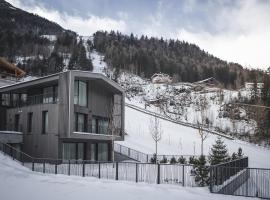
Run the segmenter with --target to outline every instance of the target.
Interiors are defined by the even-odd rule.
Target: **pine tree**
[[[192,157],[189,157],[189,164],[196,164],[197,158],[196,160],[194,156],[190,156]]]
[[[231,157],[231,159],[232,161],[238,159],[238,157],[236,153],[234,152]]]
[[[166,156],[163,156],[162,160],[160,160],[160,163],[168,163],[168,160]]]
[[[177,163],[176,158],[174,156],[170,159],[170,163],[173,164]]]
[[[244,154],[243,155],[242,148],[240,147],[238,148],[237,157],[238,159],[243,158]]]
[[[221,139],[221,137],[218,137],[215,144],[212,146],[210,154],[209,159],[210,164],[213,165],[219,164],[225,162],[227,162],[229,159],[228,151],[226,145],[224,143]]]
[[[179,163],[182,164],[186,164],[186,159],[182,156],[180,156],[178,160]]]
[[[197,160],[194,168],[195,179],[196,183],[200,186],[205,186],[209,184],[209,168],[210,167],[206,166],[206,160],[205,156],[201,155],[198,159],[195,160]]]

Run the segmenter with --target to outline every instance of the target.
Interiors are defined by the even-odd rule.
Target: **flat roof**
[[[30,86],[37,84],[40,84],[45,83],[51,81],[57,80],[59,79],[59,75],[65,73],[71,73],[76,77],[83,77],[93,79],[98,79],[108,83],[110,85],[116,89],[121,92],[124,92],[123,88],[115,82],[110,79],[104,75],[100,73],[94,73],[89,71],[73,70],[67,70],[69,71],[61,72],[45,76],[31,80],[24,81],[20,82],[16,82],[16,83],[0,87],[0,92],[4,92],[12,90],[14,90]]]

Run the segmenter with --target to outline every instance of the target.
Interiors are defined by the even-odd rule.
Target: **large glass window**
[[[2,100],[1,98],[2,102],[2,105],[5,106],[10,106],[10,94],[2,94]]]
[[[87,132],[87,116],[86,114],[76,113],[75,114],[75,131],[80,132]]]
[[[43,89],[43,103],[53,103],[53,94],[54,90],[53,87],[47,87]]]
[[[42,114],[42,134],[44,134],[48,133],[48,111],[43,111]]]
[[[108,153],[108,143],[98,143],[98,161],[108,161],[109,158]]]
[[[87,83],[83,81],[77,80],[75,80],[74,85],[74,104],[81,106],[87,106]]]
[[[84,160],[84,143],[63,143],[62,148],[63,146],[62,153],[62,158],[65,160]]]
[[[92,143],[91,145],[90,143],[90,154],[91,152],[90,156],[90,160],[92,161],[96,161],[96,150],[97,144],[96,143]]]
[[[93,116],[92,121],[92,133],[101,134],[108,134],[108,126],[109,122],[108,118],[104,118],[95,116]]]

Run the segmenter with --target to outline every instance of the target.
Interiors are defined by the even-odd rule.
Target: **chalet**
[[[155,73],[151,78],[152,83],[161,84],[167,83],[168,84],[172,83],[172,79],[169,75],[161,73]]]
[[[211,77],[200,81],[194,82],[194,84],[203,86],[214,87],[220,87],[221,85],[221,83],[213,77]]]

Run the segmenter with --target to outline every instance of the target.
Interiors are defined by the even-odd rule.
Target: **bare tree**
[[[158,143],[162,138],[163,131],[161,125],[160,120],[156,117],[158,116],[153,116],[155,117],[150,119],[149,130],[152,137],[155,143],[155,147],[156,161],[156,165],[157,163],[157,157]]]
[[[208,136],[208,132],[203,130],[203,128],[209,125],[209,120],[207,114],[208,104],[205,94],[200,100],[199,107],[200,105],[201,124],[198,120],[197,122],[198,130],[201,141],[201,155],[203,155],[203,152],[204,142],[207,138]]]

